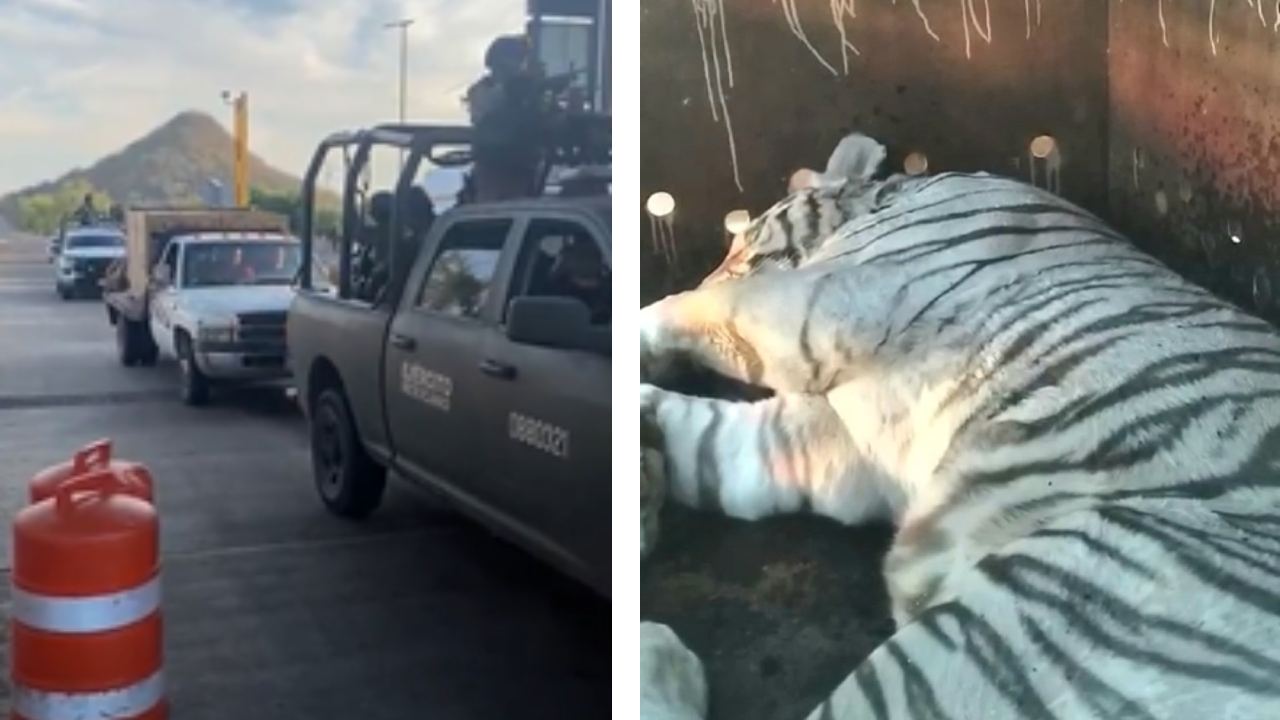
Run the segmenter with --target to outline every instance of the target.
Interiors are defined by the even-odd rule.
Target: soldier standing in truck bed
[[[466,99],[474,131],[472,180],[475,201],[489,201],[534,195],[543,141],[543,79],[531,61],[531,52],[525,36],[503,36],[491,43],[484,58],[488,74],[469,88]]]
[[[77,209],[74,214],[77,221],[80,225],[85,226],[91,225],[96,221],[98,217],[91,192],[84,195],[81,205]]]

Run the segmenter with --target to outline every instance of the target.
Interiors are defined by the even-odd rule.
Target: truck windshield
[[[183,266],[184,287],[200,287],[242,285],[288,285],[294,280],[300,264],[300,248],[296,243],[252,241],[244,242],[191,243],[185,248]]]
[[[72,235],[66,239],[66,249],[104,248],[123,247],[124,243],[123,235],[102,234],[100,235]]]

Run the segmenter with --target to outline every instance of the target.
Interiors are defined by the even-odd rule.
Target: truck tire
[[[360,519],[368,516],[380,505],[386,486],[386,470],[369,456],[362,445],[343,392],[339,388],[331,387],[323,390],[317,398],[310,414],[311,450],[314,480],[321,499],[328,510],[336,515],[351,519]]]
[[[184,404],[191,406],[200,406],[208,403],[209,391],[209,380],[201,371],[195,360],[190,338],[184,333],[179,333],[175,339],[180,375],[180,396]]]

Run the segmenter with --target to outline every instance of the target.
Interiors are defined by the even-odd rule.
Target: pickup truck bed
[[[104,287],[104,302],[134,322],[144,320],[146,312],[146,297],[151,273],[169,238],[178,233],[201,231],[239,231],[288,232],[287,220],[280,215],[250,209],[222,208],[138,207],[126,211],[126,255],[122,266],[109,275]]]

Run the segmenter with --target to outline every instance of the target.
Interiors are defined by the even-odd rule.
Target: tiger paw
[[[708,692],[703,667],[697,656],[682,643],[669,626],[652,622],[642,622],[640,632],[640,717],[644,720],[703,720],[707,714]]]

